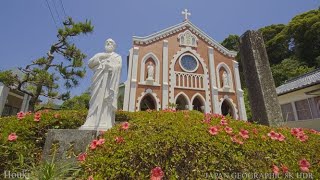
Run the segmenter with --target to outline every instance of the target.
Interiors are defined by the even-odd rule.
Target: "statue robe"
[[[92,130],[106,130],[110,128],[114,125],[115,121],[115,112],[117,109],[117,97],[118,91],[121,72],[122,61],[121,56],[115,53],[108,54],[106,53],[99,53],[89,60],[89,67],[94,71],[94,75],[92,79],[91,90],[91,94],[90,105],[87,118],[85,124],[79,129]]]

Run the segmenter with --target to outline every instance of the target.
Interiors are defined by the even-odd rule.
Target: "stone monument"
[[[151,85],[153,84],[154,80],[154,67],[152,63],[150,61],[147,67],[147,75],[146,84]]]
[[[120,55],[114,52],[116,44],[112,39],[108,39],[105,44],[105,48],[106,52],[96,54],[90,59],[88,64],[89,68],[94,71],[94,75],[92,79],[91,90],[91,96],[89,109],[88,114],[86,121],[84,125],[80,127],[80,130],[106,130],[110,128],[114,125],[115,121],[115,112],[117,109],[117,97],[120,78],[121,72],[122,60]]]
[[[268,58],[264,43],[263,38],[260,32],[254,31],[247,31],[241,36],[240,41],[240,53],[245,79],[249,94],[249,99],[253,117],[253,119],[258,121],[261,124],[272,126],[277,126],[282,125],[283,121],[281,110],[277,97],[274,81],[271,72]]]

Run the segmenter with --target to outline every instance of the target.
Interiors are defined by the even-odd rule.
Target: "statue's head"
[[[105,48],[106,52],[108,52],[109,53],[114,51],[116,47],[116,45],[115,41],[110,38],[106,40],[105,43]]]

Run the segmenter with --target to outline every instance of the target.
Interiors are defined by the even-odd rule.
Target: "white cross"
[[[191,16],[191,13],[187,11],[189,10],[185,9],[186,10],[182,11],[182,13],[185,17],[185,20],[188,20],[188,16]]]

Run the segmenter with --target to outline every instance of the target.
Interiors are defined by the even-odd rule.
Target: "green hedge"
[[[45,141],[46,134],[48,129],[67,129],[78,128],[83,124],[86,117],[87,111],[74,111],[70,110],[68,111],[42,111],[41,113],[39,122],[35,121],[36,115],[32,113],[27,115],[22,119],[19,120],[16,116],[0,118],[0,180],[4,171],[18,172],[22,172],[22,170],[28,170],[33,165],[38,164],[41,157],[42,151]],[[11,133],[15,133],[19,137],[14,141],[9,141],[8,137]]]
[[[163,173],[164,179],[181,179],[188,177],[191,179],[216,179],[218,175],[231,176],[235,173],[271,173],[278,171],[280,177],[284,178],[282,166],[288,167],[288,173],[298,173],[302,172],[299,160],[306,159],[310,164],[309,171],[315,179],[320,179],[320,151],[319,147],[320,135],[315,132],[303,129],[304,138],[309,137],[306,141],[302,142],[295,136],[291,134],[291,129],[287,128],[272,128],[264,126],[247,123],[243,121],[234,120],[227,118],[226,122],[234,131],[229,134],[224,130],[224,126],[220,124],[221,118],[216,116],[207,119],[207,122],[203,122],[204,116],[197,112],[167,112],[159,111],[157,112],[144,112],[128,113],[122,112],[122,114],[130,118],[128,130],[122,130],[120,124],[109,130],[101,138],[105,138],[105,143],[92,150],[88,150],[86,158],[82,163],[83,173],[81,178],[86,179],[91,176],[96,180],[105,179],[150,179],[151,171],[158,171],[159,174]],[[272,139],[268,135],[272,130],[284,136],[277,141],[278,136]],[[209,130],[212,126],[216,127],[218,131],[216,135],[210,134]],[[299,179],[296,174],[291,174],[295,179]],[[238,134],[242,129],[243,137]],[[249,138],[246,139],[246,131],[247,129]],[[155,167],[160,167],[162,172],[158,169]],[[223,179],[234,179],[229,177]],[[118,142],[114,139],[118,138]]]

